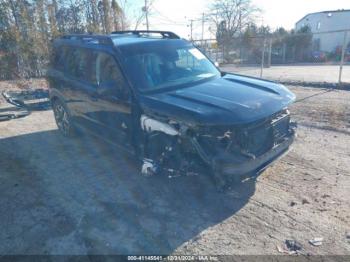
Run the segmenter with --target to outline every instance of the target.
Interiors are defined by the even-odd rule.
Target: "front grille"
[[[209,151],[215,154],[223,151],[231,153],[238,153],[257,157],[269,151],[273,146],[282,142],[289,133],[289,126],[290,118],[288,110],[285,110],[278,113],[272,117],[244,127],[223,127],[211,128],[212,130],[205,129],[206,132],[199,136],[199,142]]]
[[[286,113],[281,114],[277,117],[272,120],[271,123],[271,124],[273,128],[274,139],[274,143],[277,144],[283,141],[284,138],[288,135],[289,131],[290,116],[288,111],[284,112]]]
[[[273,147],[273,131],[271,125],[267,123],[256,127],[252,129],[243,130],[239,136],[238,144],[239,144],[242,151],[249,154],[253,154],[255,156],[259,156],[263,154]]]

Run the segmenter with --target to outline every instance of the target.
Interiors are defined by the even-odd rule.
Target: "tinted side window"
[[[75,71],[77,59],[76,54],[76,50],[72,50],[71,47],[67,53],[66,58],[66,63],[67,73],[71,75],[71,76],[75,76]]]
[[[75,48],[70,50],[66,58],[67,68],[68,73],[72,76],[78,79],[86,81],[90,81],[90,65],[89,67],[90,51],[87,49],[79,48]]]
[[[110,81],[120,82],[123,81],[121,73],[117,64],[113,57],[105,53],[100,52],[97,54],[96,69],[96,75],[97,81],[98,83]]]
[[[127,86],[124,78],[117,63],[114,58],[110,55],[106,53],[100,52],[96,52],[95,75],[97,85],[98,84],[100,84],[104,82],[115,82],[116,84],[116,89],[118,89],[118,93],[122,94],[122,95],[125,99],[128,95],[128,88]]]
[[[62,71],[63,73],[65,66],[65,55],[67,51],[67,48],[63,46],[58,46],[60,47],[54,47],[53,50],[51,60],[51,66],[57,70]]]

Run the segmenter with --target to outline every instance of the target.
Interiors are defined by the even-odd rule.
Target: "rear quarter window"
[[[65,58],[67,51],[67,47],[61,46],[57,47],[54,47],[52,52],[51,61],[51,67],[55,69],[63,72],[65,69]]]

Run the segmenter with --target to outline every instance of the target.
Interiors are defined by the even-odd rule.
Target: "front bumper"
[[[253,159],[251,158],[245,161],[241,161],[238,163],[232,159],[232,161],[228,158],[220,160],[220,164],[218,166],[220,170],[219,172],[224,175],[242,175],[254,173],[256,174],[268,167],[268,166],[288,152],[290,146],[293,142],[295,137],[295,131],[294,129],[290,131],[290,135],[284,139],[284,141],[276,145],[271,149],[269,151],[258,157]]]

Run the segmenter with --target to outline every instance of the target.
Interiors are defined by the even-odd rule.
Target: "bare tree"
[[[214,23],[217,35],[217,37],[226,38],[232,38],[244,29],[248,25],[254,20],[256,14],[261,11],[257,7],[252,4],[251,0],[215,0],[211,7],[212,11],[210,15],[210,20]]]
[[[112,8],[113,28],[114,26],[113,31],[123,30],[127,27],[127,23],[125,14],[122,7],[120,5],[116,0],[112,0],[111,6]],[[126,0],[124,0],[123,4],[124,8],[126,4]]]
[[[141,24],[146,18],[146,13],[147,11],[149,16],[152,9],[153,5],[155,1],[156,0],[149,0],[147,4],[147,6],[144,6],[137,11],[137,12],[133,14],[134,21],[133,22],[134,26],[134,30],[137,30],[138,28]]]
[[[104,29],[104,33],[111,33],[112,29],[111,12],[111,5],[109,1],[110,0],[103,0],[100,2],[101,6],[101,20],[103,21]]]

